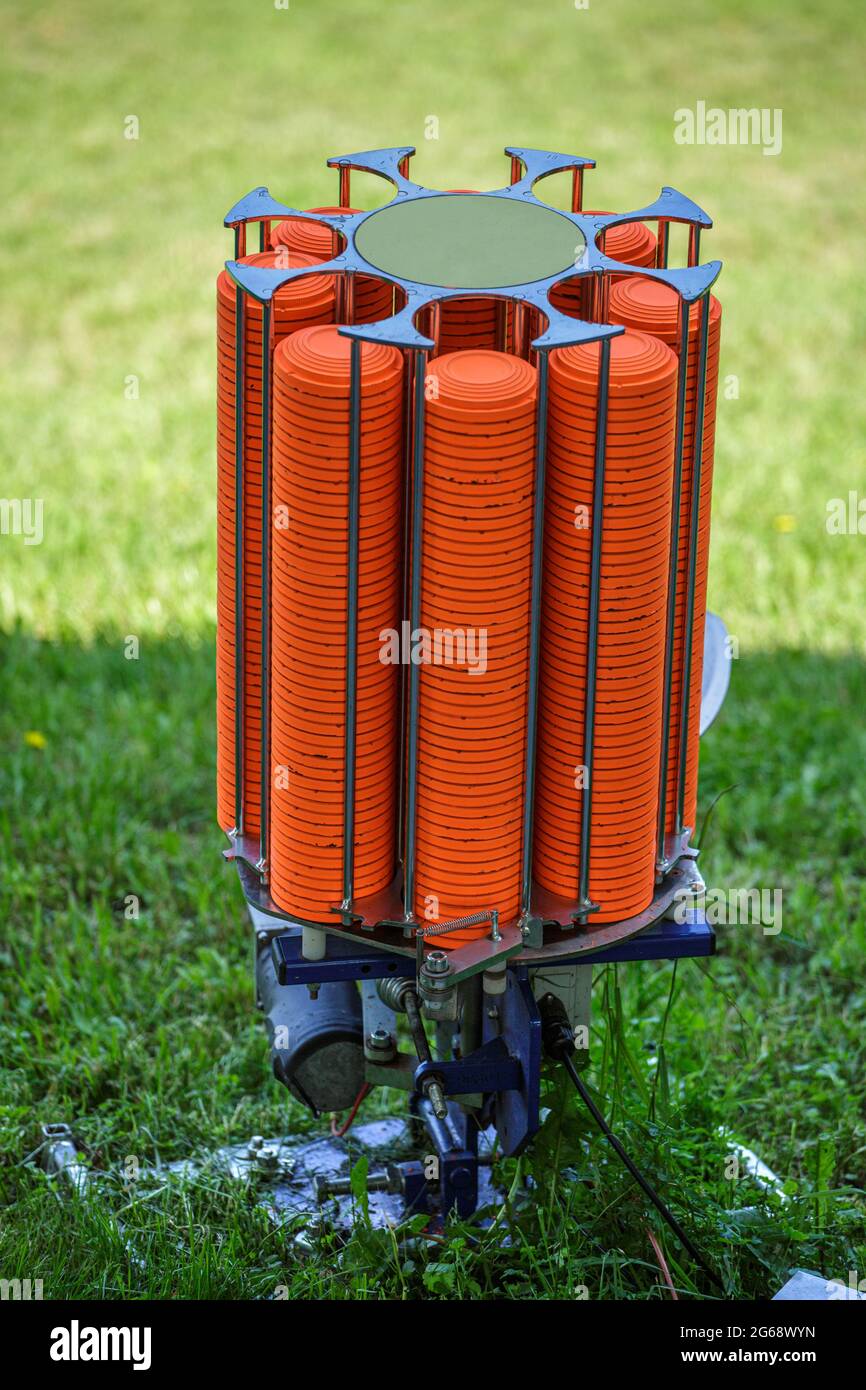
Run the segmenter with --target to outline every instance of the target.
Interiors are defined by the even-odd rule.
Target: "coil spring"
[[[494,939],[498,937],[498,909],[487,909],[468,914],[444,923],[438,923],[416,928],[416,936],[433,937],[453,932],[468,927],[481,924],[490,919],[493,930]]]

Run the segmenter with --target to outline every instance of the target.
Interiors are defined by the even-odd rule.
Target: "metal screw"
[[[394,1194],[401,1193],[404,1185],[402,1172],[398,1164],[389,1163],[384,1173],[368,1174],[366,1186],[368,1191],[382,1191]],[[321,1204],[330,1196],[349,1195],[352,1190],[350,1177],[331,1178],[319,1173],[312,1179],[316,1201]]]
[[[447,1118],[448,1111],[444,1091],[440,1082],[434,1077],[429,1077],[424,1080],[422,1087],[423,1091],[430,1103],[435,1117],[440,1120]]]

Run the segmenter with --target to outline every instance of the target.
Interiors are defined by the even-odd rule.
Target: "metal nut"
[[[364,1050],[367,1061],[385,1063],[392,1061],[396,1054],[396,1045],[393,1035],[382,1027],[378,1027],[366,1036]]]

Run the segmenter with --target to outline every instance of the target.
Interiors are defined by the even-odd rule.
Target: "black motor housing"
[[[363,1021],[361,998],[354,981],[322,982],[314,999],[305,985],[282,985],[278,982],[271,950],[264,945],[257,955],[256,975],[258,995],[271,1048],[274,1076],[315,1114],[344,1110],[352,1105],[364,1083],[365,1073]]]

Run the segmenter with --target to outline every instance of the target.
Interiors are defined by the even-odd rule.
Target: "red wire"
[[[331,1133],[333,1137],[339,1138],[344,1136],[351,1126],[363,1101],[372,1088],[371,1084],[365,1082],[362,1086],[349,1113],[348,1117],[342,1126],[338,1128],[335,1117],[331,1116]]]
[[[678,1301],[678,1296],[662,1249],[651,1228],[646,1226],[646,1233],[653,1247],[660,1270],[670,1291],[672,1299]]]

